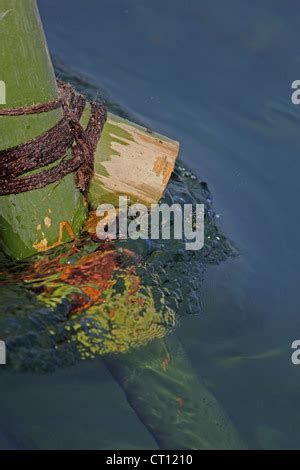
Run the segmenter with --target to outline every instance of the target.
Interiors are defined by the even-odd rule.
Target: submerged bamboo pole
[[[154,438],[161,449],[182,449],[207,450],[218,449],[231,450],[244,449],[245,445],[228,416],[216,399],[205,386],[193,369],[184,350],[174,334],[169,336],[163,341],[155,339],[144,347],[137,350],[133,350],[124,355],[108,356],[104,358],[106,365],[123,390],[129,403]]]
[[[178,143],[166,138],[152,133],[143,128],[118,117],[110,114],[104,129],[95,156],[95,173],[89,192],[89,202],[92,208],[103,202],[117,204],[119,195],[128,195],[131,201],[150,204],[159,200],[165,189],[175,164],[179,148]],[[0,196],[0,247],[8,254],[17,259],[25,258],[38,252],[47,250],[64,241],[69,240],[79,233],[87,215],[87,203],[75,184],[74,176],[71,174],[45,188],[16,195]],[[1,107],[17,107],[26,106],[36,103],[45,103],[57,99],[57,90],[54,73],[35,0],[0,0],[0,81],[5,84],[7,101]],[[57,123],[62,117],[62,110],[54,110],[44,114],[21,116],[0,116],[0,150],[4,150],[25,142],[45,132]],[[87,125],[90,113],[90,107],[88,103],[81,121],[83,126]]]

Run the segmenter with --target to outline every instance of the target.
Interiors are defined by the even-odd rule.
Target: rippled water
[[[108,0],[83,2],[71,0],[40,0],[40,7],[49,43],[59,71],[77,77],[82,74],[91,94],[104,93],[117,111],[181,142],[181,166],[188,165],[197,176],[208,183],[222,229],[238,249],[239,255],[206,270],[202,287],[193,303],[197,311],[183,318],[176,332],[196,372],[230,417],[246,445],[253,448],[300,448],[299,367],[291,365],[291,342],[298,337],[300,329],[298,284],[299,276],[298,223],[299,125],[300,110],[290,102],[291,82],[299,77],[299,61],[296,49],[300,26],[293,1],[256,0],[246,4],[237,0],[207,2],[154,0]],[[125,399],[123,391],[111,377],[100,360],[78,364],[50,375],[22,374],[6,376],[1,385],[3,426],[0,432],[1,447],[141,448],[154,447],[156,442]]]

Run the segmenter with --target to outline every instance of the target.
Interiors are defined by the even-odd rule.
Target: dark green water
[[[201,178],[208,182],[223,231],[237,245],[240,255],[206,270],[202,286],[198,293],[198,313],[184,316],[177,331],[196,372],[229,415],[249,448],[300,448],[300,368],[291,364],[291,342],[300,337],[299,301],[298,197],[300,108],[291,104],[291,82],[299,78],[300,68],[297,46],[299,40],[300,22],[295,1],[227,1],[105,0],[74,1],[40,0],[40,7],[51,51],[68,69],[84,75],[133,118],[182,142],[181,159]],[[99,360],[80,364],[48,375],[24,374],[5,376],[1,383],[3,428],[0,432],[0,447],[25,448],[153,448],[156,443],[126,401],[123,392]]]

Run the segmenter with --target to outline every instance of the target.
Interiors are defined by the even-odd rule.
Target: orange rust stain
[[[73,241],[76,237],[70,224],[68,221],[61,221],[59,225],[59,236],[58,241],[53,244],[48,246],[48,241],[45,237],[39,242],[33,244],[33,248],[34,248],[39,252],[47,251],[48,250],[56,247],[62,244],[63,242],[63,233],[64,229],[66,230],[69,236]]]
[[[66,284],[78,288],[78,292],[70,292],[68,298],[71,303],[70,315],[77,314],[82,312],[96,304],[104,302],[103,292],[108,289],[112,288],[116,281],[113,277],[113,272],[120,267],[125,270],[127,274],[134,274],[135,267],[132,265],[136,260],[134,253],[128,250],[113,250],[106,244],[101,244],[97,250],[92,253],[83,256],[78,260],[74,262],[73,257],[80,250],[73,245],[68,252],[58,255],[51,259],[51,255],[42,257],[29,265],[22,272],[16,273],[0,272],[3,277],[0,281],[1,285],[11,282],[31,282],[34,289],[34,281],[41,282],[35,286],[39,293],[48,296],[52,295],[56,285]],[[134,284],[133,292],[137,290],[139,286],[138,279]],[[113,309],[109,314],[112,319],[115,315],[115,312]],[[47,279],[51,280],[51,287],[47,286]],[[130,265],[127,261],[131,261]]]
[[[45,251],[48,250],[48,240],[44,237],[40,242],[33,244],[33,248],[34,248],[39,252]]]
[[[95,287],[88,286],[84,286],[82,289],[82,290],[91,300],[96,301],[98,300],[99,296],[99,289],[93,288]]]
[[[72,307],[70,312],[70,316],[75,314],[80,313],[91,307],[93,304],[93,302],[87,300],[82,294],[78,293],[73,293],[68,296],[68,298],[71,303]]]
[[[161,344],[162,348],[164,353],[165,353],[165,357],[162,363],[162,367],[165,372],[166,370],[169,365],[171,361],[171,356],[164,341],[162,339]]]
[[[161,176],[162,174],[164,184],[167,184],[171,175],[173,171],[173,166],[168,160],[167,156],[163,156],[165,157],[157,157],[157,158],[154,163],[153,170],[153,171],[156,175],[157,176]]]
[[[98,251],[90,254],[83,257],[77,264],[65,266],[61,275],[60,279],[65,282],[71,285],[89,285],[94,283],[98,286],[106,282],[111,278],[113,270],[120,266],[120,253],[112,251],[102,252]]]
[[[75,302],[71,314],[79,313],[97,303],[101,303],[105,300],[102,297],[103,292],[114,285],[115,281],[112,275],[114,270],[118,268],[122,265],[122,257],[120,252],[109,250],[105,251],[97,251],[83,257],[79,262],[74,265],[63,265],[63,269],[57,281],[80,287],[82,294],[78,293],[77,296],[70,299],[73,305],[72,299]],[[116,314],[113,310],[109,313],[111,318]]]
[[[162,367],[165,372],[168,366],[171,361],[171,357],[169,353],[167,352],[166,356],[162,363]]]
[[[116,311],[115,309],[112,309],[109,314],[110,317],[113,318],[115,317]]]
[[[88,233],[95,236],[96,232],[98,223],[103,220],[104,216],[97,216],[97,215],[95,211],[91,211],[87,220],[85,223],[83,230]],[[105,216],[108,222],[113,221],[114,216],[119,214],[119,208],[116,207],[113,211]]]
[[[140,306],[144,306],[145,302],[145,299],[141,297],[138,297],[136,301]]]
[[[97,225],[100,220],[100,217],[97,216],[95,211],[93,211],[89,213],[89,216],[84,225],[83,230],[86,232],[94,234],[96,233],[96,229]]]

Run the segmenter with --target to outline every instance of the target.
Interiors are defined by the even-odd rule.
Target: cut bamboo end
[[[152,132],[141,126],[109,113],[95,156],[95,173],[90,188],[90,202],[93,209],[102,203],[110,203],[117,206],[119,195],[127,196],[132,203],[142,203],[148,206],[159,201],[164,193],[175,165],[179,150],[179,143],[166,137]]]

